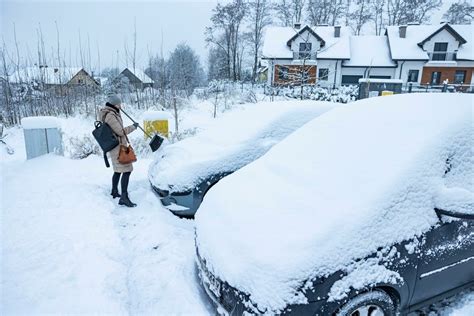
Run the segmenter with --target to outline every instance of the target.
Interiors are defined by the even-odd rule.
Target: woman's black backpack
[[[99,121],[95,121],[95,128],[92,133],[94,137],[103,151],[104,155],[104,160],[107,168],[111,167],[110,166],[107,157],[106,153],[115,148],[119,143],[119,142],[116,136],[113,132],[111,128],[107,123]],[[105,116],[104,119],[105,121]]]

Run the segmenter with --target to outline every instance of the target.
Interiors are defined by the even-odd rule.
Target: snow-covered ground
[[[132,209],[118,206],[109,194],[112,170],[105,168],[101,157],[93,156],[81,160],[49,155],[26,161],[22,129],[15,128],[4,131],[9,134],[6,140],[15,150],[15,155],[8,155],[0,145],[1,268],[0,315],[73,314],[89,315],[93,314],[134,315],[156,314],[163,315],[208,315],[214,313],[196,279],[194,240],[194,221],[179,219],[163,208],[150,188],[147,177],[150,158],[142,158],[135,165],[130,184],[130,196],[139,206]],[[474,315],[474,292],[468,291],[449,300],[436,304],[425,311],[431,315]],[[76,117],[65,120],[68,125],[63,124],[65,134],[90,134],[92,123],[87,119]],[[201,113],[195,117],[203,129],[208,121],[209,113]],[[183,125],[192,129],[192,120],[190,115]]]

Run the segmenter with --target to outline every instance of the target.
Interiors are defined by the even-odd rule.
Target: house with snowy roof
[[[114,82],[120,82],[124,80],[128,80],[126,81],[137,89],[143,89],[149,87],[153,87],[154,83],[154,82],[148,75],[147,76],[143,70],[136,68],[125,68],[114,80]]]
[[[473,39],[473,25],[453,25],[446,23],[438,25],[428,25],[410,24],[406,26],[388,26],[385,33],[388,39],[392,59],[398,64],[396,75],[405,82],[412,82],[427,85],[439,85],[445,82],[468,85],[473,83],[474,62]]]
[[[28,67],[22,68],[8,76],[9,82],[14,85],[29,84],[36,88],[36,89],[43,90],[55,89],[59,93],[62,89],[65,94],[65,88],[85,87],[84,86],[95,88],[99,88],[99,84],[84,68],[76,67],[54,67],[42,66]]]
[[[313,84],[324,86],[335,86],[351,84],[357,84],[360,78],[393,79],[400,79],[404,82],[436,85],[442,83],[446,78],[451,83],[471,84],[474,62],[472,46],[468,41],[472,39],[472,25],[451,25],[446,23],[441,25],[425,25],[391,26],[387,28],[384,36],[374,36],[370,35],[352,36],[348,27],[336,26],[312,26],[296,24],[292,27],[269,27],[266,32],[262,52],[262,59],[267,60],[269,67],[267,83],[271,85],[286,85]]]

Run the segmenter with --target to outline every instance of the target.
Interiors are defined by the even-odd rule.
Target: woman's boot
[[[126,172],[122,174],[121,184],[122,194],[119,201],[119,205],[124,205],[128,207],[134,207],[138,205],[129,200],[128,191],[128,185],[131,172]]]
[[[122,197],[121,196],[118,191],[118,184],[120,177],[121,173],[115,172],[114,173],[112,179],[112,189],[111,194],[113,198],[120,197]]]
[[[127,192],[122,192],[122,196],[121,196],[119,201],[119,205],[124,205],[128,207],[135,207],[138,205],[130,201],[129,197]]]

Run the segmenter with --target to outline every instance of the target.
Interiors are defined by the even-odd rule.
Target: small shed
[[[399,79],[386,79],[366,78],[362,78],[358,80],[359,84],[359,99],[369,98],[375,96],[381,96],[384,91],[387,96],[389,90],[394,94],[398,94],[402,93],[402,87],[403,81]]]
[[[57,118],[48,116],[40,116],[36,117],[29,117],[21,119],[21,124],[23,128],[25,141],[27,159],[31,159],[43,155],[50,153],[63,154],[62,136],[60,127],[60,123]]]

